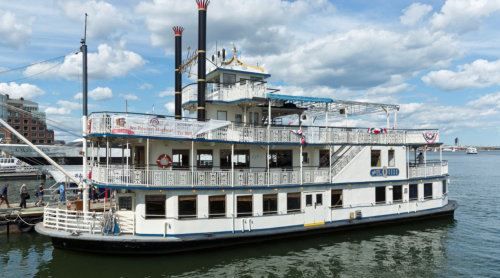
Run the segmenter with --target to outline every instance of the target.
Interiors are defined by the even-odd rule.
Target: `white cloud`
[[[30,37],[32,32],[31,26],[32,20],[24,18],[23,20],[18,19],[16,15],[8,11],[4,11],[0,10],[0,45],[5,45],[11,47],[19,47],[26,44]]]
[[[500,85],[500,60],[490,62],[486,60],[480,59],[469,64],[465,64],[459,67],[457,71],[445,70],[433,71],[422,77],[422,80],[427,84],[446,90],[457,90],[469,88],[481,88],[496,85]]]
[[[113,96],[112,91],[110,88],[106,87],[98,87],[88,92],[90,98],[96,101],[107,100],[112,98]]]
[[[148,90],[153,88],[153,85],[149,83],[144,83],[140,85],[139,88],[141,90]]]
[[[66,115],[70,114],[73,110],[81,108],[81,104],[65,100],[60,100],[56,102],[59,107],[49,107],[45,109],[45,113],[53,115]]]
[[[427,68],[447,65],[459,52],[457,44],[452,37],[441,33],[432,33],[424,29],[411,31],[407,33],[399,33],[391,31],[378,29],[355,29],[345,33],[322,36],[282,54],[263,57],[266,64],[279,79],[289,84],[298,85],[323,85],[335,87],[364,88],[376,86],[390,81],[393,75],[409,76],[419,71]]]
[[[158,92],[158,97],[162,98],[165,97],[174,96],[174,90],[171,86],[170,88],[168,88],[164,90],[159,93]]]
[[[124,99],[129,100],[137,100],[139,99],[138,96],[137,96],[133,94],[129,93],[130,94],[121,95]]]
[[[95,38],[104,39],[119,35],[121,29],[127,26],[127,22],[124,16],[116,7],[109,3],[104,1],[66,1],[60,1],[59,3],[65,15],[69,18],[82,24],[84,18],[83,14],[87,13],[88,15],[87,31],[90,38]]]
[[[481,97],[475,100],[468,102],[468,105],[472,106],[472,107],[484,109],[488,108],[492,108],[500,110],[500,92],[495,92],[497,93],[493,93],[481,96]]]
[[[76,94],[75,94],[73,98],[79,100],[81,100],[83,98],[83,94],[84,93],[80,92]]]
[[[8,83],[0,83],[0,93],[3,94],[8,94],[10,98],[14,98],[15,99],[23,97],[23,98],[28,99],[32,99],[40,96],[44,94],[45,92],[41,89],[35,85],[29,84],[30,83],[25,83],[19,84],[15,82],[12,82]]]
[[[175,112],[175,105],[174,101],[170,101],[170,102],[165,103],[164,107],[167,111],[167,115],[173,115]]]
[[[424,17],[432,11],[432,6],[420,3],[412,3],[412,4],[403,10],[403,14],[400,18],[400,22],[405,25],[412,26],[418,23]]]
[[[98,51],[88,53],[88,70],[89,78],[100,79],[108,79],[127,75],[129,72],[142,66],[146,63],[141,56],[134,52],[123,49],[123,46],[115,47],[114,48],[106,44],[102,44],[98,46]],[[30,76],[36,74],[36,78],[48,78],[61,77],[67,79],[77,79],[81,78],[82,53],[67,55],[62,64],[52,63],[44,63],[30,66],[22,73],[26,76]]]
[[[500,1],[494,0],[447,0],[442,7],[440,12],[433,14],[431,21],[431,25],[434,29],[452,31],[462,33],[478,29],[483,19],[492,15],[500,10]]]

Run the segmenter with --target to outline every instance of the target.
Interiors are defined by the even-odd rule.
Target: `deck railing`
[[[92,168],[92,181],[103,184],[115,184],[137,186],[157,187],[172,186],[211,186],[215,187],[220,186],[267,186],[293,184],[325,183],[329,182],[329,172],[328,168],[323,168],[303,169],[302,173],[299,169],[281,170],[271,169],[269,172],[262,169],[253,170],[242,170],[238,169],[233,172],[229,170],[165,170],[137,168],[130,168],[119,166],[96,166]]]
[[[218,84],[207,84],[206,100],[211,101],[231,101],[245,99],[251,99],[255,97],[260,98],[265,98],[267,90],[266,88],[266,84],[260,81],[258,82],[253,82],[249,80],[243,83],[228,84],[224,85]],[[188,87],[183,90],[183,103],[193,102],[197,102],[197,92],[196,87]]]
[[[89,134],[115,134],[125,136],[131,135],[164,138],[204,139],[210,141],[253,143],[301,143],[301,136],[296,135],[300,130],[305,138],[306,143],[313,144],[414,144],[431,144],[439,141],[439,131],[432,129],[426,130],[418,129],[414,130],[408,129],[392,129],[384,130],[379,134],[372,133],[366,128],[352,128],[305,126],[300,128],[296,126],[247,126],[239,125],[226,121],[218,121],[200,122],[193,119],[176,120],[170,117],[146,114],[103,112],[90,114],[88,129]]]
[[[71,210],[56,208],[48,207],[44,207],[44,214],[43,223],[44,227],[72,233],[76,232],[93,233],[101,233],[102,229],[101,224],[103,213],[95,212],[87,212]]]
[[[448,161],[428,161],[424,163],[409,163],[409,172],[408,174],[409,178],[429,177],[434,176],[438,176],[448,174]]]

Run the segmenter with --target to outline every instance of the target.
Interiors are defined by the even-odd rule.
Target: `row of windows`
[[[403,201],[403,190],[402,185],[396,185],[392,187],[392,197],[393,203],[398,203]],[[386,203],[386,186],[375,187],[375,203]],[[410,201],[418,200],[418,184],[410,184],[408,193]],[[423,193],[424,199],[433,199],[433,183],[424,183],[424,191]],[[442,181],[442,190],[443,194],[447,194],[447,185],[446,181]]]
[[[270,168],[284,168],[293,166],[293,150],[270,150],[269,157],[269,164]],[[172,164],[173,168],[188,168],[190,159],[189,150],[174,150],[172,152]],[[197,168],[212,168],[214,165],[213,150],[201,150],[197,150],[196,161]],[[234,168],[250,168],[250,150],[240,150],[234,150]],[[227,149],[222,149],[220,152],[220,168],[231,168],[232,159],[231,158],[231,150]],[[330,161],[329,150],[320,150],[320,158],[319,167],[329,167]],[[302,152],[302,158],[304,163],[309,163],[309,157],[307,152]]]
[[[166,218],[166,195],[146,195],[145,199],[146,211],[146,219]],[[197,218],[197,195],[185,195],[183,196],[178,196],[178,218],[182,219]],[[213,196],[209,196],[208,210],[210,218],[226,217],[226,195],[217,195]],[[236,196],[236,217],[248,217],[253,215],[253,195]],[[272,215],[278,213],[278,193],[264,194],[262,199],[263,215]],[[287,213],[291,213],[300,212],[302,207],[302,200],[300,192],[287,193]],[[343,208],[343,189],[330,190],[331,208]],[[323,193],[317,193],[314,205],[313,203],[313,195],[309,193],[305,193],[305,206],[319,206],[323,205]],[[375,202],[378,204],[386,203],[386,186],[375,187]],[[392,191],[393,203],[399,203],[403,201],[403,189],[402,185],[397,185],[392,187]],[[409,184],[409,200],[413,201],[418,199],[418,184]],[[424,183],[424,199],[433,199],[433,183]],[[443,180],[442,187],[443,195],[447,193],[447,183]],[[130,200],[130,207],[124,208],[131,210],[132,208]],[[120,204],[120,210],[124,206]]]
[[[381,154],[381,150],[371,150],[371,167],[382,167]],[[387,163],[388,167],[395,167],[396,163],[395,158],[395,150],[391,149],[388,150],[388,156],[387,154],[388,161]]]
[[[146,219],[165,218],[166,214],[166,195],[146,195],[145,199],[146,209]],[[178,196],[178,218],[182,219],[197,218],[197,195],[186,195],[184,196]],[[209,218],[213,218],[226,217],[226,195],[218,195],[214,196],[209,196],[209,204],[208,213]],[[253,195],[236,196],[236,217],[248,217],[253,215]],[[262,199],[263,215],[271,215],[278,214],[278,193],[264,194]],[[293,213],[300,212],[302,204],[300,192],[287,193],[287,213]],[[331,201],[332,207],[342,207],[342,190],[331,190]],[[312,194],[307,194],[305,206],[313,206]],[[323,194],[317,194],[315,205],[323,205]],[[124,208],[121,204],[119,208]]]

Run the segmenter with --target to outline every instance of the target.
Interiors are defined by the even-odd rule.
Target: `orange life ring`
[[[166,154],[162,154],[157,158],[156,162],[158,167],[161,168],[167,168],[171,166],[172,164],[172,160],[170,156]]]

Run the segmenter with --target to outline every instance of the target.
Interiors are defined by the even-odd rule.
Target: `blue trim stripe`
[[[327,187],[354,186],[389,183],[409,183],[417,181],[440,179],[447,178],[449,175],[441,175],[437,176],[407,179],[379,181],[361,182],[339,183],[303,184],[272,185],[270,186],[233,186],[235,187],[227,186],[153,186],[150,187],[133,185],[117,184],[107,184],[92,182],[92,185],[102,188],[124,189],[135,190],[165,190],[169,191],[180,190],[248,190],[271,189],[281,189],[298,188],[302,187],[306,188],[313,187]]]
[[[266,98],[273,100],[294,101],[304,102],[323,103],[333,103],[333,99],[327,98],[310,97],[300,96],[285,95],[281,94],[276,94],[268,93]]]

